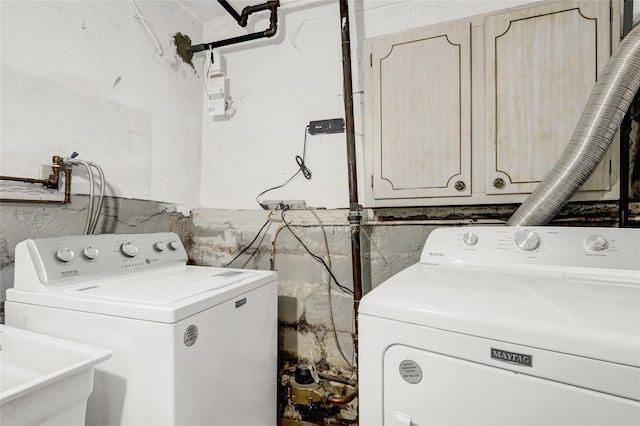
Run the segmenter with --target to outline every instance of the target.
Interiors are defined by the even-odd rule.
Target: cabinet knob
[[[454,186],[456,190],[460,191],[464,191],[466,187],[466,184],[462,181],[457,181]]]
[[[497,178],[493,180],[493,186],[497,189],[502,189],[506,186],[506,182],[501,178]]]

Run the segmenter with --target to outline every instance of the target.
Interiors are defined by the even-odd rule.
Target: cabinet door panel
[[[610,54],[609,41],[609,1],[567,1],[550,3],[539,7],[523,9],[487,17],[485,21],[486,123],[487,139],[485,188],[488,194],[525,193],[531,192],[547,174],[561,155],[570,139],[593,87]],[[608,153],[582,190],[608,190],[610,185]]]
[[[373,192],[376,199],[433,197],[440,196],[467,196],[471,194],[470,167],[470,25],[466,22],[454,25],[424,28],[376,40],[372,45],[372,97],[373,133],[372,142],[375,161],[373,167]]]

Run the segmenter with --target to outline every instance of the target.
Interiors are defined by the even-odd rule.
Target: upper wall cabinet
[[[550,171],[569,141],[592,89],[619,38],[619,22],[610,18],[619,14],[617,2],[612,5],[607,1],[549,1],[456,21],[366,40],[365,47],[370,62],[365,71],[365,170],[368,179],[365,196],[367,207],[390,206],[505,203],[522,201]],[[574,199],[616,199],[618,192],[618,145],[615,141],[599,167]]]
[[[487,17],[484,24],[485,56],[486,145],[488,150],[486,160],[487,183],[486,192],[490,194],[513,193],[528,193],[533,191],[562,153],[572,134],[598,76],[606,64],[610,54],[610,9],[607,1],[553,3]],[[610,191],[608,155],[582,190]]]
[[[377,118],[371,134],[373,154],[377,161],[373,164],[372,179],[374,196],[380,199],[455,196],[469,196],[471,192],[471,54],[470,23],[464,22],[445,26],[424,28],[384,38],[374,44],[370,55],[372,79],[375,84],[371,91],[373,116]]]

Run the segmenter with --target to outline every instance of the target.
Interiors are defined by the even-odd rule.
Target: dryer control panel
[[[422,251],[421,263],[442,263],[473,264],[489,266],[519,266],[552,268],[556,266],[565,270],[569,268],[600,268],[604,269],[640,271],[640,229],[589,227],[515,227],[468,226],[436,228],[429,236]]]
[[[187,260],[187,254],[179,237],[174,233],[152,233],[150,234],[121,234],[79,235],[31,239],[21,242],[16,246],[15,265],[15,288],[27,291],[47,291],[81,282],[95,281],[107,278],[111,279],[139,272],[145,272],[185,265]]]

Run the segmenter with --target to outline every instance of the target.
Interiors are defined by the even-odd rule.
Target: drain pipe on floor
[[[599,164],[611,143],[640,86],[640,25],[637,26],[624,38],[607,63],[592,91],[568,145],[555,166],[527,199],[523,203],[506,223],[511,226],[532,226],[545,225],[553,219],[587,180]],[[621,185],[628,185],[628,182],[621,182]]]
[[[354,120],[350,39],[348,8],[347,0],[340,0],[340,10],[342,45],[343,83],[343,91],[345,111],[346,138],[347,146],[349,191],[349,222],[351,238],[353,287],[354,297],[354,352],[357,366],[358,346],[358,325],[357,316],[360,300],[362,296],[361,267],[361,254],[360,237],[361,213],[358,202]]]

